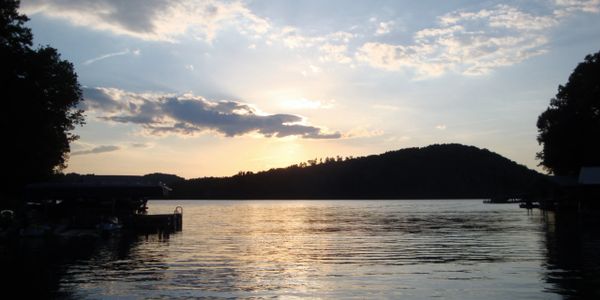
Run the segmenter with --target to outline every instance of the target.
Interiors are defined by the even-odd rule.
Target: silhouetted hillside
[[[423,148],[411,148],[353,159],[329,159],[319,164],[314,161],[309,164],[298,165],[256,173],[241,173],[235,176],[223,178],[201,178],[174,182],[172,196],[177,198],[230,199],[379,199],[457,198],[488,198],[494,196],[518,196],[539,190],[544,181],[544,176],[497,154],[484,149],[456,144],[427,146]]]
[[[169,186],[171,186],[183,181],[185,181],[185,179],[176,175],[160,173],[153,173],[151,174],[147,174],[143,176],[144,180],[146,180],[154,184],[159,183],[163,183]]]

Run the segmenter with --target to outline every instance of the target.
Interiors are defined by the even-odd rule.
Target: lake
[[[560,299],[572,297],[600,297],[600,236],[597,231],[583,226],[577,221],[534,210],[530,213],[514,204],[484,204],[478,200],[423,200],[339,201],[149,201],[149,213],[171,213],[177,205],[184,207],[183,231],[169,236],[150,235],[134,236],[124,235],[92,240],[22,240],[17,245],[1,247],[5,274],[12,274],[5,282],[5,292],[14,291],[23,295],[35,295],[47,298],[104,299],[168,298],[247,299],[295,298],[350,299]],[[25,283],[25,288],[17,287],[16,283]]]

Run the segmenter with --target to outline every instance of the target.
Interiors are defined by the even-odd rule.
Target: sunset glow
[[[234,175],[239,171],[257,171],[290,165],[316,158],[370,155],[400,148],[452,142],[485,147],[531,168],[537,168],[536,120],[573,68],[587,54],[597,51],[600,38],[600,1],[519,1],[474,3],[463,1],[375,1],[174,1],[82,1],[22,0],[21,12],[27,14],[37,44],[49,44],[58,49],[63,58],[73,62],[83,89],[87,124],[75,131],[81,138],[73,144],[67,172],[106,174],[142,174],[161,171],[187,177]]]

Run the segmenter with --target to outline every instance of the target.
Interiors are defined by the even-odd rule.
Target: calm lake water
[[[150,213],[170,213],[178,204],[184,208],[184,231],[168,236],[121,236],[91,241],[25,240],[14,246],[1,248],[5,274],[13,273],[3,289],[16,291],[22,295],[33,294],[46,298],[111,299],[161,298],[256,299],[284,298],[363,299],[428,299],[437,297],[447,299],[561,299],[573,296],[600,299],[600,235],[594,230],[581,226],[577,220],[562,220],[552,214],[544,215],[535,209],[532,214],[514,205],[493,205],[471,200],[448,200],[388,201],[150,201]]]

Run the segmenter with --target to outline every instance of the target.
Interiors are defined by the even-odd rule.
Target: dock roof
[[[29,200],[55,198],[102,198],[106,197],[123,198],[143,198],[162,197],[169,190],[165,185],[157,182],[152,182],[140,176],[111,176],[87,175],[74,178],[65,178],[53,181],[33,184],[27,186],[27,193]]]

